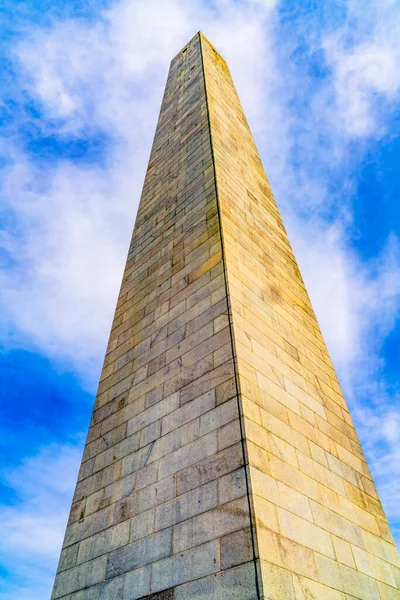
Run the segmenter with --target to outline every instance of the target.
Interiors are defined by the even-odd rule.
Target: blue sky
[[[396,539],[400,542],[400,407],[399,403],[400,283],[399,157],[400,153],[400,13],[396,1],[343,0],[299,3],[289,0],[116,0],[112,2],[85,0],[5,1],[0,9],[1,34],[0,45],[0,327],[3,344],[0,350],[1,417],[0,548],[0,600],[41,600],[49,596],[137,206],[170,59],[200,28],[228,61],[353,416]]]

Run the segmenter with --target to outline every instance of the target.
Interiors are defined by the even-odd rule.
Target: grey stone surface
[[[167,501],[174,497],[176,493],[176,486],[175,477],[173,476],[162,480],[143,489],[138,491],[135,495],[135,515],[152,507]]]
[[[161,420],[157,420],[146,427],[141,431],[140,438],[140,445],[141,447],[145,446],[150,443],[153,442],[159,438],[161,434]]]
[[[168,397],[140,413],[128,421],[128,435],[131,435],[156,421],[179,407],[179,393],[173,393]]]
[[[96,456],[94,461],[93,472],[94,473],[103,469],[118,460],[136,451],[139,447],[139,440],[140,436],[136,434],[137,435],[132,435],[124,439]]]
[[[108,582],[103,582],[78,591],[72,594],[67,598],[63,596],[61,600],[124,600],[124,586],[125,576],[114,578],[114,579]]]
[[[147,511],[142,512],[135,517],[131,518],[130,537],[130,542],[132,542],[147,536],[155,532],[155,521],[156,509],[154,508]]]
[[[173,544],[174,552],[180,552],[185,549],[202,544],[207,541],[213,539],[218,538],[226,534],[249,526],[248,507],[248,502],[246,496],[217,507],[207,512],[194,517],[174,526],[173,531]]]
[[[80,563],[87,561],[109,552],[127,544],[129,540],[130,525],[129,521],[125,521],[89,538],[84,539],[79,546],[79,552],[77,562]]]
[[[78,553],[79,549],[79,543],[71,546],[66,547],[62,550],[58,567],[58,572],[60,572],[71,568],[75,566],[77,562]]]
[[[243,465],[243,454],[241,444],[238,444],[220,452],[188,468],[184,469],[178,473],[177,481],[178,485],[178,493],[184,493],[203,484],[218,478],[228,473],[237,469]]]
[[[185,446],[180,448],[164,457],[159,460],[159,478],[162,479],[167,476],[177,472],[190,465],[196,463],[203,458],[205,458],[215,454],[217,450],[217,440],[216,433],[213,432]]]
[[[238,408],[237,399],[235,398],[202,415],[200,419],[200,435],[202,436],[221,427],[234,420],[237,422],[238,416]]]
[[[124,596],[124,600],[136,600],[144,597],[150,593],[151,567],[152,566],[148,565],[131,571],[127,573],[125,577]]]
[[[174,594],[174,588],[170,588],[170,589],[148,595],[145,597],[140,600],[174,600],[175,595]]]
[[[145,488],[150,485],[156,483],[158,476],[158,462],[154,462],[149,464],[138,470],[136,474],[135,485],[135,489],[138,490]]]
[[[105,582],[100,584],[94,588],[89,588],[89,591],[93,591],[96,592],[89,596],[90,600],[124,600],[124,592],[125,576],[121,576]],[[80,600],[79,594],[84,594],[86,590],[81,591],[83,592],[78,592],[76,599],[72,596],[72,600]]]
[[[219,544],[217,540],[180,553],[176,554],[152,565],[151,591],[157,591],[170,588],[179,584],[199,578],[216,572],[220,570],[219,557]]]
[[[239,566],[208,577],[199,579],[188,584],[179,586],[175,590],[175,600],[258,600],[255,585],[255,575],[254,562],[252,561]],[[278,600],[286,600],[284,597]]]
[[[248,557],[252,554],[252,542],[250,528],[245,528],[222,537],[220,541],[221,547],[221,569],[224,570],[248,561]]]
[[[215,390],[210,390],[210,391],[193,400],[187,404],[166,416],[162,420],[162,432],[163,436],[175,429],[181,427],[188,422],[205,413],[212,409],[215,405]]]
[[[74,523],[67,528],[66,536],[64,542],[64,547],[74,544],[87,537],[89,537],[109,527],[113,524],[113,507],[108,507],[89,516],[80,521]]]
[[[141,566],[148,564],[170,555],[172,551],[172,529],[167,529],[149,536],[122,548],[113,551],[108,554],[106,574],[107,579],[127,572],[136,569]]]
[[[246,495],[247,493],[246,481],[244,468],[243,467],[218,478],[218,484],[219,504],[224,504],[227,502]]]
[[[164,435],[155,441],[150,451],[149,456],[148,462],[152,462],[157,461],[161,458],[180,448],[182,442],[181,429],[176,429]]]
[[[52,600],[60,597],[64,595],[95,584],[105,579],[107,556],[103,556],[101,557],[58,574],[52,594]]]
[[[217,482],[213,481],[182,495],[175,499],[156,508],[155,530],[160,530],[190,518],[198,514],[206,512],[218,505],[218,497]]]

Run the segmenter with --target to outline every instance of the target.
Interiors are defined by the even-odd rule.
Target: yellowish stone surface
[[[374,598],[400,598],[398,572],[399,558],[357,436],[263,168],[226,64],[211,45],[203,38],[205,71],[223,245],[224,265],[227,280],[241,412],[248,465],[253,523],[262,592],[265,598],[276,600],[287,598],[305,599]]]

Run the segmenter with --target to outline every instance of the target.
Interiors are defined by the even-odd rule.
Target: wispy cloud
[[[350,0],[347,9],[347,17],[342,27],[324,38],[324,48],[328,62],[333,71],[334,109],[333,117],[336,126],[349,136],[362,137],[385,133],[387,126],[386,116],[392,102],[397,102],[400,88],[400,74],[398,68],[400,57],[400,21],[397,3],[390,0],[362,2],[358,0]]]
[[[359,424],[358,432],[364,443],[364,449],[369,458],[369,466],[375,478],[381,498],[384,500],[384,506],[387,516],[391,523],[392,532],[399,548],[400,536],[400,479],[399,475],[400,453],[399,439],[400,435],[400,421],[399,398],[398,393],[395,397],[386,398],[386,381],[382,381],[375,384],[368,384],[370,398],[377,400],[370,407],[366,405],[354,407],[353,415]]]
[[[3,485],[9,488],[13,503],[0,505],[0,524],[1,528],[0,557],[3,569],[13,574],[11,580],[7,577],[0,581],[0,598],[6,600],[13,598],[20,600],[41,600],[49,596],[55,572],[55,568],[66,525],[68,507],[71,501],[76,479],[76,469],[81,456],[81,448],[75,446],[54,444],[43,449],[35,456],[28,458],[20,466],[2,472]]]

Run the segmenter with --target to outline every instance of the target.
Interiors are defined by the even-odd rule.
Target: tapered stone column
[[[399,557],[284,228],[226,64],[202,34],[197,34],[172,61],[160,114],[66,534],[52,597],[65,600],[207,600],[400,600]]]

